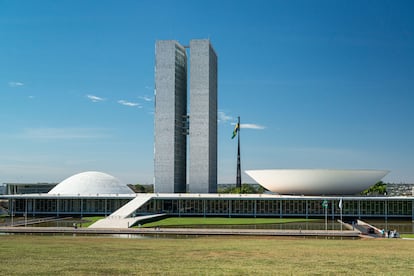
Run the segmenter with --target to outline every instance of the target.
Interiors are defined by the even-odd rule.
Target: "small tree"
[[[387,184],[381,181],[379,181],[374,185],[370,187],[362,192],[361,191],[361,195],[369,196],[370,195],[384,195],[386,194]]]
[[[128,188],[129,187],[136,193],[152,193],[153,191],[153,185],[149,185],[133,184],[128,184]]]

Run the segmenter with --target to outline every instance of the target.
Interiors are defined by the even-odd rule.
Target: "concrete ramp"
[[[383,235],[382,230],[372,225],[361,220],[357,220],[357,224],[356,229],[357,229],[363,234],[370,237],[377,238],[383,237]]]
[[[138,194],[135,198],[124,205],[109,216],[104,219],[102,219],[89,226],[89,228],[128,228],[134,225],[140,220],[148,219],[152,217],[161,216],[159,215],[155,215],[136,217],[128,217],[135,212],[134,211],[138,209],[153,197],[153,194]]]
[[[355,228],[355,224],[351,224],[341,221],[343,220],[338,219],[337,222],[341,224],[344,229],[354,231],[358,231],[361,235],[361,232],[359,231],[360,230]]]
[[[132,200],[126,204],[124,205],[109,216],[108,218],[126,218],[132,214],[132,213],[143,205],[153,197],[153,194],[137,194],[137,196]]]

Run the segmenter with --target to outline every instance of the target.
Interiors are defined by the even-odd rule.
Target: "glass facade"
[[[325,211],[330,218],[338,218],[341,214],[341,210],[339,207],[339,199],[334,199],[328,200],[328,206],[326,210],[322,205],[323,198],[317,199],[307,199],[302,199],[171,199],[167,200],[163,199],[154,199],[148,202],[135,212],[140,215],[158,213],[166,213],[177,216],[228,216],[271,217],[304,217],[308,218],[325,216]],[[413,218],[413,203],[414,199],[410,198],[394,200],[395,199],[384,199],[361,198],[357,199],[343,200],[342,207],[342,216],[352,218],[379,217],[401,217]]]
[[[340,218],[341,212],[339,205],[340,198],[286,198],[282,197],[268,198],[227,198],[223,197],[205,198],[194,196],[195,197],[177,198],[179,197],[167,198],[155,197],[138,208],[133,215],[143,215],[165,213],[175,216],[189,216],[262,217],[296,217],[317,218],[324,217],[326,213],[331,219]],[[109,215],[131,200],[131,198],[117,198],[113,197],[103,198],[41,198],[19,196],[9,198],[9,210],[18,215],[54,215],[58,216],[71,215]],[[404,198],[358,198],[344,198],[342,204],[342,218],[410,218],[414,220],[413,210],[414,206],[414,198],[410,197]],[[326,210],[322,204],[324,200],[328,201]]]
[[[75,215],[79,216],[88,215],[109,215],[130,201],[130,199],[124,199],[120,198],[114,199],[108,199],[102,198],[96,199],[66,198],[29,198],[23,199],[13,199],[9,200],[9,210],[15,215],[22,215],[26,214],[29,216],[38,216],[49,215],[58,216]]]

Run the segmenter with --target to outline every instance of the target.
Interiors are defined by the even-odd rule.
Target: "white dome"
[[[134,192],[131,189],[116,178],[110,175],[100,172],[85,172],[74,175],[66,179],[53,188],[48,194],[112,194],[129,194]]]
[[[319,169],[275,169],[271,170],[249,170],[245,172],[262,186],[270,191],[281,194],[317,195],[354,195],[370,187],[382,179],[390,171],[382,170],[341,170]]]

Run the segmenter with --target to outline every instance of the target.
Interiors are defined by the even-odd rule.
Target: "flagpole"
[[[343,224],[342,215],[343,201],[341,197],[340,202],[340,206],[339,204],[340,209],[340,213],[341,227],[341,233],[343,230]]]
[[[238,144],[237,161],[237,169],[236,184],[236,188],[239,188],[240,193],[241,191],[241,170],[240,153],[240,119],[240,115],[238,118]]]

